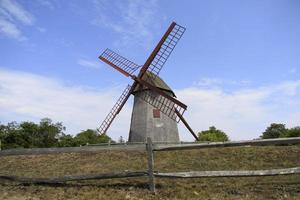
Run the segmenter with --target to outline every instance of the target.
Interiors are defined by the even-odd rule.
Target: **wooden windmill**
[[[132,93],[134,96],[134,102],[128,142],[144,142],[147,137],[151,137],[154,142],[179,142],[179,138],[177,124],[181,120],[197,141],[198,139],[196,135],[182,116],[188,106],[176,99],[174,92],[169,87],[158,75],[170,55],[178,42],[185,31],[185,28],[173,22],[171,24],[146,61],[144,65],[140,66],[129,60],[108,49],[105,50],[98,58],[111,66],[124,75],[134,80],[133,84],[126,87],[122,94],[105,119],[97,130],[101,134],[105,134],[115,118],[129,98]]]

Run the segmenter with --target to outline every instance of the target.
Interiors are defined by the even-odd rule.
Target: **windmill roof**
[[[175,97],[176,97],[174,92],[171,89],[160,77],[155,75],[151,72],[147,71],[144,75],[142,79],[146,81],[156,87],[167,92],[169,92]],[[139,91],[146,90],[146,88],[140,84],[138,84],[133,91],[133,94]]]

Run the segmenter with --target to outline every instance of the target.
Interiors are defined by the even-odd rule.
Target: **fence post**
[[[154,193],[154,194],[156,193],[155,186],[154,170],[154,165],[153,150],[153,146],[152,141],[150,137],[147,137],[147,143],[146,145],[148,157],[148,169],[149,183],[149,187],[150,191]]]

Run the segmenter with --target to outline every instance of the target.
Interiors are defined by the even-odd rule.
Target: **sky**
[[[228,134],[231,140],[257,139],[270,123],[284,123],[288,128],[300,125],[300,0],[247,0],[243,1],[227,0],[191,0],[185,1],[175,0],[171,1],[163,0],[78,0],[70,1],[48,0],[0,0],[0,123],[30,121],[39,122],[40,118],[49,117],[55,122],[62,122],[66,127],[66,134],[75,134],[82,130],[98,127],[118,98],[123,89],[133,82],[98,59],[102,51],[109,48],[139,65],[143,64],[171,22],[175,21],[182,26],[186,27],[186,31],[161,71],[160,75],[175,92],[178,99],[188,105],[185,118],[196,132],[215,126]],[[121,136],[128,137],[132,104],[132,97],[113,123],[107,134],[116,140]],[[179,125],[180,138],[186,142],[194,139],[180,122]]]

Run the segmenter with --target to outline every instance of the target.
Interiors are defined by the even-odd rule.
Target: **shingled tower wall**
[[[146,90],[142,88],[137,88],[134,93],[134,101],[130,129],[129,135],[128,142],[145,142],[148,136],[155,142],[177,143],[180,141],[178,131],[177,122],[172,119],[148,103],[143,100],[140,96],[144,95],[143,92],[149,92],[153,98],[159,98],[156,94],[149,90]],[[156,81],[152,84],[161,89],[171,96],[175,97],[174,93],[166,84],[163,80],[157,77]]]

